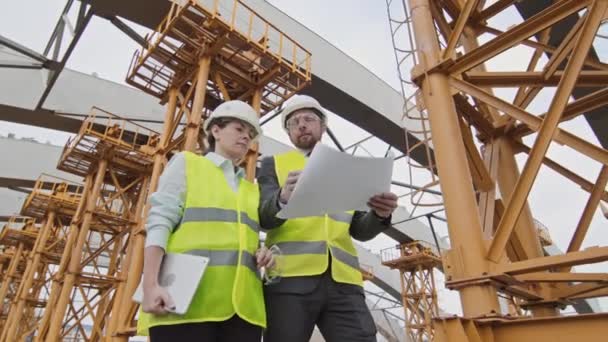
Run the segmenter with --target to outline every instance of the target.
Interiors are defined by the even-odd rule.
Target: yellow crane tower
[[[584,136],[569,132],[562,123],[607,107],[608,65],[599,60],[593,46],[599,28],[606,20],[608,0],[521,1],[447,0],[410,0],[402,2],[405,12],[399,27],[407,27],[412,40],[409,48],[397,50],[400,71],[405,69],[401,61],[411,57],[413,61],[407,78],[402,77],[402,85],[414,85],[418,91],[406,99],[414,101],[432,137],[424,142],[432,148],[432,173],[438,174],[446,213],[450,245],[442,258],[447,288],[459,291],[464,317],[439,317],[433,322],[436,341],[553,341],[569,339],[603,341],[608,332],[606,312],[561,316],[559,309],[583,299],[608,296],[607,272],[581,273],[573,271],[573,266],[590,264],[608,260],[608,245],[580,249],[600,201],[608,202],[608,151]],[[589,193],[582,212],[572,212],[581,219],[570,229],[572,236],[564,255],[545,255],[533,216],[530,193],[544,165]],[[589,181],[548,156],[548,149],[552,142],[571,149],[596,164],[597,178]],[[489,61],[510,54],[523,64],[510,70],[491,70]],[[520,307],[531,314],[514,316],[501,311],[500,297],[514,298]],[[535,102],[536,116],[529,107],[549,87],[554,91],[548,100]],[[494,25],[508,15],[511,26],[503,29]],[[514,97],[499,96],[505,88],[512,88]],[[524,156],[521,170],[515,156],[520,154]],[[570,203],[571,198],[542,199]],[[397,38],[393,29],[393,39],[402,41],[408,38]],[[405,111],[414,111],[413,106],[406,105]]]

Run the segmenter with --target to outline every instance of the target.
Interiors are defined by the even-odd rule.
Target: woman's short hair
[[[207,146],[206,152],[210,152],[215,151],[215,147],[216,143],[215,139],[211,133],[212,126],[217,126],[222,129],[226,127],[229,123],[235,121],[243,124],[249,127],[251,131],[255,131],[255,128],[248,123],[243,121],[236,118],[224,117],[220,118],[214,119],[210,122],[209,126],[209,131],[206,138],[207,140]]]
[[[236,120],[237,119],[227,118],[219,118],[217,119],[213,119],[213,120],[209,125],[209,131],[207,137],[206,136],[207,142],[207,152],[210,152],[215,151],[215,148],[216,142],[214,137],[212,133],[211,135],[211,130],[215,124],[217,126],[220,128],[224,128],[231,122]]]

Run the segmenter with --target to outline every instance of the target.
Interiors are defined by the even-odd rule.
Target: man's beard
[[[312,150],[318,141],[318,140],[313,137],[315,136],[310,135],[310,138],[306,139],[303,139],[299,138],[296,142],[295,144],[297,148],[304,150]]]

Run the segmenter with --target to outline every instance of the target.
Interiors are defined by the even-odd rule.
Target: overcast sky
[[[306,1],[272,0],[272,4],[317,33],[373,72],[394,88],[399,89],[398,80],[388,24],[385,1],[359,0],[310,0]],[[552,238],[562,250],[566,249],[588,197],[587,193],[554,172],[543,167],[530,195],[532,211],[535,218],[550,228]],[[68,64],[69,68],[90,74],[95,73],[101,78],[123,83],[132,54],[138,46],[104,19],[94,17]],[[41,53],[63,7],[65,1],[57,0],[38,1],[30,0],[0,0],[0,34]],[[553,144],[550,149],[549,156],[592,182],[596,179],[600,166],[566,147]],[[47,140],[59,145],[64,144],[68,134],[0,122],[0,134],[5,135],[12,131],[19,136],[31,136],[43,142]],[[488,65],[489,70],[524,70],[530,50],[525,47],[494,58]],[[582,248],[596,245],[608,245],[607,220],[597,211]],[[332,126],[345,146],[367,135],[338,117],[332,117]],[[560,126],[597,144],[598,143],[584,120],[580,117]],[[533,113],[539,114],[544,112],[552,97],[552,91],[543,91],[528,109]],[[492,23],[500,28],[508,28],[518,15],[514,10],[493,19]],[[284,142],[288,142],[276,119],[266,130],[273,137]],[[377,141],[371,141],[365,146],[374,154],[383,154],[387,145]],[[395,178],[406,182],[408,172],[403,159],[396,167]],[[367,246],[376,251],[393,243],[386,238],[380,238]],[[598,39],[595,44],[604,62],[608,54],[606,40]],[[578,269],[584,271],[607,272],[608,263]],[[452,311],[457,311],[458,302],[442,300],[442,305]],[[515,91],[505,90],[497,94],[510,101]],[[441,234],[447,234],[446,226],[437,223]],[[524,139],[529,147],[533,144],[534,135]],[[138,32],[145,34],[148,30],[132,25]],[[518,160],[523,166],[524,156],[519,155]],[[74,18],[75,12],[69,15]]]

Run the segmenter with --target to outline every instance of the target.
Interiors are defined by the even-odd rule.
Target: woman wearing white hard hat
[[[257,270],[261,267],[272,267],[274,259],[268,249],[259,247],[259,220],[258,216],[259,196],[258,186],[244,179],[244,172],[237,164],[247,153],[251,144],[261,133],[257,114],[252,107],[241,101],[228,101],[217,107],[205,122],[204,127],[209,147],[207,154],[200,156],[190,152],[182,152],[172,158],[160,179],[158,189],[150,198],[151,209],[146,224],[147,234],[144,261],[144,298],[138,324],[138,334],[149,334],[152,342],[172,341],[210,341],[259,342],[266,320],[261,281]],[[159,285],[158,276],[162,258],[165,253],[178,253],[208,256],[210,261],[193,299],[186,313],[182,315],[174,314],[174,301],[164,288]]]

